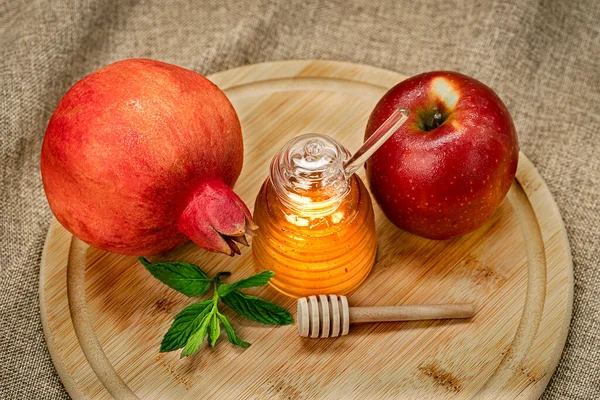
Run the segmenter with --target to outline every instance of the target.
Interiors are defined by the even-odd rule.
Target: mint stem
[[[217,309],[217,305],[219,297],[218,292],[218,288],[220,281],[217,277],[217,280],[215,280],[213,288],[213,309]]]

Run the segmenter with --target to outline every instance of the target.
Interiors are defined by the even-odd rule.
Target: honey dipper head
[[[299,332],[301,337],[322,338],[335,337],[348,334],[349,330],[349,308],[346,296],[326,295],[311,296],[298,299],[297,319]]]

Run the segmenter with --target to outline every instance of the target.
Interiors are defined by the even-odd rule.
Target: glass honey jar
[[[260,268],[275,271],[270,284],[284,294],[294,297],[332,293],[343,295],[357,288],[367,277],[374,263],[377,247],[377,240],[372,202],[365,186],[355,172],[366,160],[407,119],[408,111],[400,108],[376,131],[354,156],[333,138],[320,134],[305,134],[292,139],[273,157],[269,175],[260,189],[255,204],[253,219],[259,227],[258,235],[253,238],[252,249]]]

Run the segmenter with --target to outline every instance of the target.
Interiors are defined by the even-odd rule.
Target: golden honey
[[[347,176],[344,172],[343,165],[350,155],[339,143],[324,135],[310,134],[292,140],[276,155],[271,166],[271,173],[262,186],[256,200],[253,218],[259,227],[258,235],[253,240],[252,249],[257,262],[261,268],[274,271],[275,275],[270,282],[276,289],[287,295],[294,297],[328,293],[345,294],[357,288],[367,277],[374,263],[377,245],[373,209],[370,197],[362,181],[354,174]]]

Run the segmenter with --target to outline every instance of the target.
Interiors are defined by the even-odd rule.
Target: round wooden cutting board
[[[521,154],[516,183],[492,218],[474,233],[449,241],[431,241],[404,232],[389,223],[375,204],[379,248],[374,269],[364,284],[348,296],[351,307],[438,303],[473,303],[477,314],[469,320],[421,321],[355,325],[348,336],[320,340],[299,338],[295,325],[278,327],[260,325],[227,312],[240,337],[253,344],[246,350],[232,346],[223,337],[214,349],[203,347],[197,355],[180,360],[178,352],[158,354],[159,346],[176,313],[195,301],[173,291],[152,277],[136,259],[90,248],[87,252],[85,278],[80,282],[86,298],[71,299],[72,305],[86,301],[86,307],[70,311],[67,293],[67,263],[72,236],[54,220],[48,233],[40,273],[40,304],[45,336],[54,364],[69,394],[75,399],[106,399],[119,392],[107,377],[111,371],[140,399],[444,399],[449,398],[534,399],[542,393],[560,358],[571,316],[573,280],[569,245],[559,211],[544,181],[527,158]],[[247,66],[211,75],[210,79],[226,92],[240,116],[245,140],[245,165],[235,190],[252,210],[256,194],[268,173],[268,165],[275,151],[291,138],[302,133],[318,132],[332,135],[353,152],[360,147],[368,115],[382,94],[405,77],[397,73],[362,65],[325,61],[287,61]],[[210,275],[223,270],[233,271],[232,281],[256,272],[251,250],[244,247],[242,255],[234,258],[206,252],[191,243],[155,260],[182,260],[198,264]],[[73,327],[89,322],[102,351],[84,353]],[[267,287],[247,291],[279,303],[295,314],[295,301]]]

